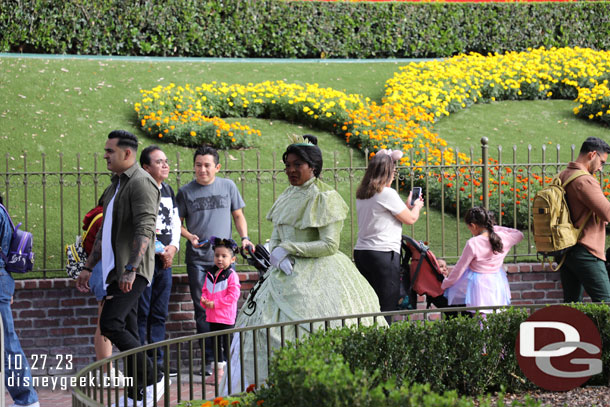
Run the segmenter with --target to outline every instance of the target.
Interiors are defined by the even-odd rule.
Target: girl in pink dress
[[[512,247],[523,239],[523,234],[515,229],[495,225],[495,221],[493,215],[482,207],[473,207],[466,212],[465,221],[473,237],[468,240],[458,261],[447,278],[443,281],[442,286],[450,305],[463,304],[467,306],[484,306],[509,305],[511,297],[510,289],[505,270],[502,266],[504,259]]]

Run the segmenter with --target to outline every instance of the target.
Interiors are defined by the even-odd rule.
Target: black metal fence
[[[555,146],[556,151],[543,145],[540,151],[540,161],[534,161],[534,149],[528,145],[525,162],[518,162],[517,146],[507,153],[501,146],[491,152],[485,137],[478,152],[471,148],[466,162],[457,158],[450,163],[445,162],[442,153],[440,163],[401,168],[395,186],[403,193],[416,184],[424,187],[425,207],[417,223],[406,228],[406,233],[427,242],[437,255],[451,260],[458,257],[465,241],[469,236],[461,218],[466,207],[482,205],[496,209],[498,223],[518,227],[526,233],[525,241],[515,248],[512,255],[513,260],[535,257],[530,225],[531,201],[535,192],[533,180],[544,180],[561,170],[576,155],[574,146],[562,152],[559,146]],[[0,172],[0,192],[14,220],[23,223],[23,227],[34,234],[35,268],[44,278],[63,276],[65,256],[64,246],[74,241],[76,235],[82,234],[82,219],[85,213],[95,206],[98,198],[109,183],[110,175],[101,154],[81,155],[73,157],[24,154],[16,159],[6,154],[4,170]],[[221,153],[221,176],[231,178],[236,182],[247,205],[244,211],[248,220],[249,234],[254,241],[263,242],[271,235],[271,225],[264,217],[271,205],[288,184],[284,176],[282,159],[274,153],[271,167],[263,168],[260,163],[261,153],[257,151]],[[357,238],[357,224],[355,210],[355,192],[365,170],[362,160],[354,160],[351,150],[348,162],[339,164],[336,153],[325,157],[325,166],[321,178],[339,191],[349,205],[350,212],[344,224],[341,248],[349,256]],[[178,153],[175,158],[170,157],[172,168],[168,183],[176,190],[193,179],[192,156],[182,156]],[[245,154],[256,155],[256,166],[246,165]],[[176,257],[175,267],[183,266],[182,250]],[[601,175],[600,181],[604,187],[609,184]]]

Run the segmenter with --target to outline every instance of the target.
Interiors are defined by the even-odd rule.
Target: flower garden
[[[244,85],[212,82],[195,85],[190,84],[161,86],[141,91],[142,96],[135,108],[141,128],[146,134],[162,141],[191,146],[209,143],[222,149],[255,147],[261,132],[237,122],[228,122],[226,118],[253,117],[278,119],[309,125],[344,138],[347,143],[371,154],[382,148],[400,149],[406,153],[400,163],[414,184],[422,182],[425,175],[435,177],[440,183],[430,187],[431,198],[443,197],[450,207],[468,208],[475,201],[482,201],[481,166],[473,171],[459,165],[473,164],[465,154],[458,153],[433,131],[434,122],[444,117],[474,104],[505,100],[564,99],[577,100],[573,113],[584,119],[610,124],[610,52],[579,48],[540,49],[485,56],[473,53],[445,59],[412,63],[400,68],[386,84],[385,95],[380,105],[358,94],[350,94],[312,84],[292,84],[279,81]],[[523,225],[527,222],[527,203],[544,183],[550,182],[551,177],[525,173],[522,169],[489,161],[489,192],[491,209],[502,212],[505,223]],[[610,184],[604,179],[603,186],[606,194],[610,196]],[[424,166],[442,166],[442,171],[430,167],[424,174]]]

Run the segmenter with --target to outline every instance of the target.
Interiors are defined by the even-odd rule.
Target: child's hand
[[[214,306],[214,302],[210,300],[211,301],[207,301],[207,308],[212,309],[216,308]]]

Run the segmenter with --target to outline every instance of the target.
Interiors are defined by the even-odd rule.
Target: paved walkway
[[[210,399],[214,398],[214,376],[206,378],[205,389],[207,397],[203,397],[203,388],[200,376],[194,376],[193,385],[193,397],[191,394],[188,382],[188,377],[181,376],[180,396],[180,402],[187,401],[193,399]],[[70,390],[65,390],[57,389],[53,391],[49,388],[37,388],[41,407],[68,407],[72,405],[72,394]],[[178,396],[178,383],[174,376],[170,390],[170,406],[175,406],[179,403]],[[12,400],[7,391],[5,396],[6,406],[12,406]],[[159,407],[164,406],[164,396],[157,404]],[[104,405],[107,405],[106,393],[104,393]]]

